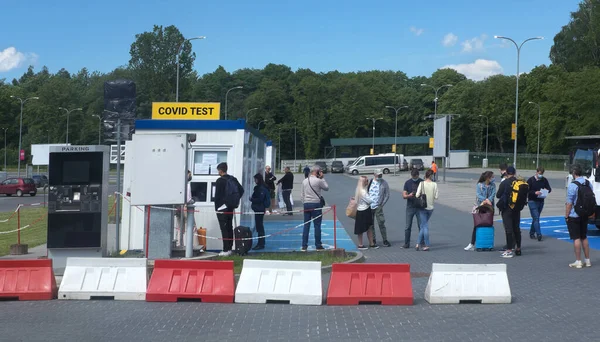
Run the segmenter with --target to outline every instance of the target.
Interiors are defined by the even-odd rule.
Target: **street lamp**
[[[397,146],[397,128],[398,114],[399,110],[404,108],[408,109],[410,107],[408,106],[402,106],[398,108],[397,109],[391,106],[386,106],[386,108],[391,109],[395,111],[395,129],[394,146],[395,162],[396,164]],[[394,167],[394,175],[396,175],[396,167]]]
[[[257,126],[257,130],[261,131],[260,130],[260,127],[261,123],[265,122],[265,123],[267,122],[266,118],[265,120],[260,121]],[[264,125],[266,126],[266,124]]]
[[[8,128],[2,128],[4,131],[4,162],[5,180],[8,176],[7,167],[7,132]]]
[[[23,111],[24,105],[27,101],[32,100],[37,100],[40,98],[38,97],[34,97],[23,99],[12,95],[9,97],[17,99],[21,102],[20,123],[19,136],[19,141],[18,154],[19,152],[18,161],[18,177],[20,177],[21,152],[22,146],[22,136],[23,116]]]
[[[243,89],[243,86],[237,86],[230,89],[226,92],[225,110],[225,120],[227,120],[228,114],[228,95],[230,91],[237,89]]]
[[[421,87],[430,87],[435,91],[434,108],[434,115],[437,115],[437,111],[438,95],[439,90],[440,90],[445,87],[449,87],[448,88],[453,86],[452,84],[448,84],[440,86],[439,88],[435,88],[434,86],[426,84],[421,84]]]
[[[99,119],[98,134],[98,145],[101,145],[101,133],[102,117],[100,115],[92,114],[92,116],[97,118]]]
[[[519,103],[518,105],[519,93],[519,76],[520,52],[523,45],[527,42],[533,40],[538,40],[545,39],[542,37],[535,37],[529,38],[525,40],[519,45],[512,39],[508,37],[500,36],[494,36],[494,38],[499,39],[509,40],[514,44],[517,49],[517,62],[516,85],[516,90],[515,113],[515,130],[514,153],[514,158],[513,165],[516,169],[517,157],[517,139],[518,117],[518,111]]]
[[[486,151],[485,158],[487,161],[488,157],[488,147],[489,129],[489,116],[478,115],[480,116],[478,117],[485,117],[486,119]]]
[[[69,117],[71,112],[76,111],[82,111],[82,108],[77,108],[69,110],[65,108],[61,107],[59,107],[60,110],[64,110],[66,112],[67,116],[66,136],[66,144],[70,143],[69,142]]]
[[[372,153],[370,154],[374,155],[375,153],[374,148],[375,130],[375,122],[379,120],[383,120],[383,118],[365,118],[368,120],[372,120],[372,128],[373,132],[372,143]]]
[[[538,132],[537,147],[536,166],[536,170],[539,166],[539,161],[540,145],[540,141],[541,113],[540,105],[537,103],[530,101],[527,103],[536,105],[538,109]]]
[[[253,111],[258,109],[258,107],[254,108],[252,108],[247,111],[245,120],[246,120],[247,123],[248,121],[248,119],[249,113]]]
[[[185,43],[192,40],[203,39],[207,38],[204,36],[197,36],[199,37],[194,37],[189,39],[185,39],[180,45],[176,55],[177,72],[176,81],[176,102],[178,102],[179,86],[179,73],[180,65],[179,60],[181,52]]]

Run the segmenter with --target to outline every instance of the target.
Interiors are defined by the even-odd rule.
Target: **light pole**
[[[258,107],[250,109],[249,109],[246,114],[245,121],[246,119],[246,123],[248,122],[248,118],[250,113],[251,112],[258,109]]]
[[[435,91],[434,106],[434,115],[437,115],[437,111],[438,95],[439,90],[440,90],[445,87],[450,87],[454,86],[452,84],[448,84],[440,86],[439,88],[435,88],[434,86],[426,84],[421,84],[421,87],[430,87]]]
[[[297,122],[294,122],[294,171],[298,170],[297,169],[296,165],[297,157]]]
[[[257,126],[257,130],[261,131],[260,130],[260,127],[261,123],[264,123],[262,122],[266,123],[267,121],[268,120],[263,120],[259,122]],[[265,125],[266,127],[266,124]]]
[[[178,102],[179,86],[179,73],[180,65],[179,60],[181,52],[185,43],[192,40],[203,39],[207,38],[204,36],[197,36],[199,37],[194,37],[189,39],[185,39],[180,45],[177,52],[176,57],[177,70],[176,83],[176,102]]]
[[[488,147],[489,129],[489,116],[478,115],[480,116],[478,117],[485,117],[486,119],[486,150],[485,159],[488,159]]]
[[[8,176],[7,169],[7,129],[9,128],[2,128],[4,131],[4,162],[5,180]]]
[[[525,40],[519,45],[512,39],[508,37],[500,36],[493,36],[497,39],[502,39],[510,41],[514,44],[517,49],[517,61],[516,84],[516,90],[515,113],[515,125],[514,158],[513,165],[516,169],[517,159],[517,137],[518,125],[519,91],[519,76],[520,52],[523,45],[527,42],[533,40],[540,40],[544,37],[535,37],[529,38]]]
[[[98,134],[98,145],[101,145],[101,133],[102,117],[100,115],[92,114],[93,117],[97,117],[99,119]]]
[[[394,163],[396,164],[397,152],[397,128],[398,114],[399,110],[404,108],[408,109],[410,107],[408,106],[402,106],[398,108],[397,109],[391,106],[386,106],[386,108],[391,109],[395,111],[395,127],[394,146],[394,155],[395,159]],[[394,177],[396,174],[396,167],[394,167]]]
[[[537,106],[538,110],[538,132],[537,147],[536,166],[536,170],[539,166],[539,161],[540,145],[540,141],[541,113],[540,105],[537,103],[530,101],[529,100],[529,104],[533,104]]]
[[[120,238],[119,234],[120,222],[121,197],[122,192],[121,187],[121,122],[120,113],[112,111],[105,110],[103,111],[111,114],[115,114],[117,118],[116,126],[117,132],[116,136],[117,140],[117,188],[116,192],[118,193],[115,198],[116,202],[115,211],[116,223],[115,227],[116,237],[116,245],[119,250],[120,248],[119,242]],[[181,216],[183,217],[183,213]]]
[[[434,116],[438,115],[437,114],[438,94],[439,90],[440,90],[445,87],[451,87],[454,85],[450,84],[443,85],[437,88],[431,85],[425,84],[421,84],[421,87],[428,87],[432,88],[435,92],[434,105]],[[452,117],[450,116],[449,120],[448,141],[448,149],[446,154],[448,155],[444,158],[444,183],[445,181],[445,171],[446,167],[449,167],[450,153],[450,143],[451,125],[451,121]],[[434,131],[434,135],[435,137],[435,133]]]
[[[225,120],[227,120],[228,116],[228,95],[230,91],[237,89],[243,89],[243,86],[237,86],[230,89],[226,92],[225,111]]]
[[[66,144],[70,143],[69,142],[69,117],[71,112],[76,111],[82,111],[82,108],[77,108],[69,110],[65,108],[61,107],[59,107],[60,110],[64,110],[66,112],[67,116],[66,136]]]
[[[18,154],[19,152],[18,161],[18,177],[20,177],[21,152],[22,146],[22,136],[23,116],[23,112],[24,104],[28,101],[33,99],[38,101],[39,97],[34,97],[23,99],[12,95],[9,97],[17,99],[21,102],[20,123],[19,135],[19,139]]]
[[[370,154],[374,155],[375,153],[374,149],[375,131],[375,122],[379,120],[381,120],[384,118],[365,118],[368,120],[372,120],[372,128],[373,132],[372,141],[372,153]]]

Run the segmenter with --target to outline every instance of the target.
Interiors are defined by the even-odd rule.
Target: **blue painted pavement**
[[[556,216],[551,217],[540,217],[540,224],[543,237],[551,237],[572,243],[572,240],[570,240],[568,231],[564,217]],[[600,250],[600,237],[598,229],[593,225],[588,225],[588,236],[590,248]],[[528,237],[532,221],[532,218],[522,218],[520,222],[520,227],[524,237]]]

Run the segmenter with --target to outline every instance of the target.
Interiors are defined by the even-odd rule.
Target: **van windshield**
[[[578,149],[575,153],[573,159],[572,164],[579,164],[581,167],[584,175],[588,177],[591,175],[592,168],[593,162],[593,156],[594,150],[588,150]]]

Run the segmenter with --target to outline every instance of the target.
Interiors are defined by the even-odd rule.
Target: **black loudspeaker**
[[[137,106],[136,99],[136,84],[132,80],[118,79],[119,80],[107,81],[104,85],[104,107],[103,120],[105,120],[104,127],[104,140],[108,142],[116,142],[116,122],[117,118],[121,118],[121,140],[130,140],[134,130],[134,123],[136,116],[136,110]]]

